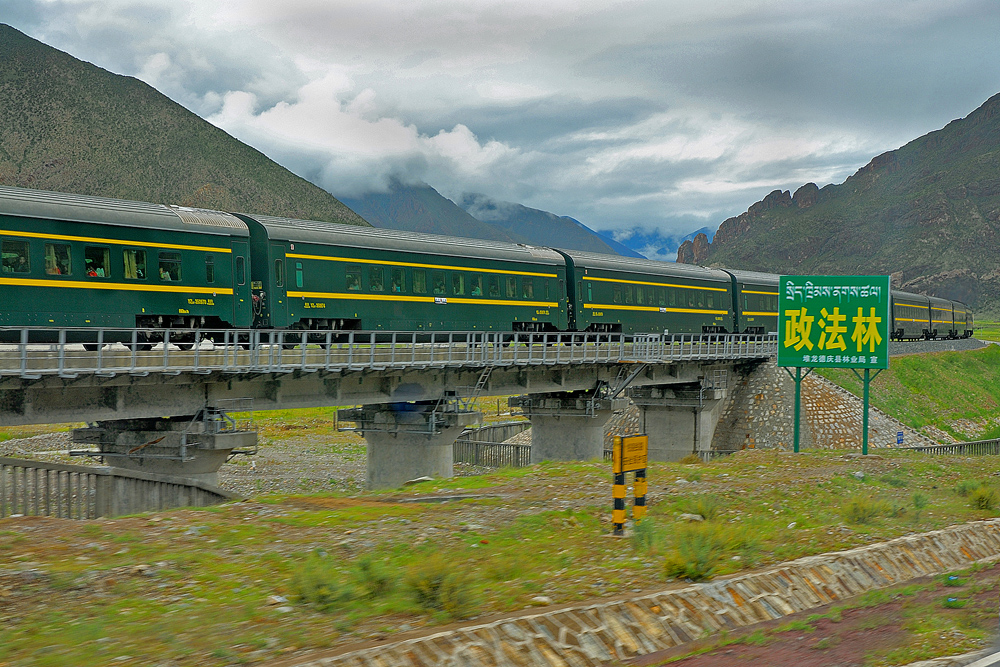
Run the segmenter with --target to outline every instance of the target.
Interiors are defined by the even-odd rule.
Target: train
[[[304,331],[509,332],[514,338],[565,332],[592,334],[762,334],[778,331],[778,275],[703,267],[561,249],[158,204],[0,186],[0,279],[4,304],[0,312],[1,336],[13,336],[12,328],[30,328],[31,341],[49,342],[46,331],[72,329],[70,341],[94,345],[90,331],[137,329],[143,346],[162,342],[166,330],[171,342],[193,341],[196,332],[213,339],[228,330],[265,329]],[[893,291],[891,336],[898,339],[970,337],[973,331],[972,310],[960,302]]]

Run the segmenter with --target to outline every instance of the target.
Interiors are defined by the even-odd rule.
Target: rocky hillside
[[[843,183],[819,188],[810,182],[793,192],[776,190],[742,214],[722,222],[712,242],[700,236],[682,245],[677,258],[681,262],[783,273],[892,274],[894,287],[965,301],[984,314],[1000,314],[1000,95],[996,95],[968,116],[894,150],[878,156]]]
[[[0,185],[13,186],[117,198],[364,225],[368,224],[333,196],[301,178],[177,104],[139,80],[106,71],[39,42],[6,25],[0,23]]]

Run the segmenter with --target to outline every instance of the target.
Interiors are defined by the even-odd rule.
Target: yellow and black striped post
[[[633,520],[637,523],[644,518],[646,510],[646,495],[647,491],[646,468],[635,470],[634,491]]]
[[[612,514],[613,534],[617,536],[624,536],[626,488],[626,472],[635,471],[633,517],[637,523],[645,516],[647,484],[646,479],[646,471],[648,444],[648,435],[634,435],[632,436],[615,436],[613,440],[613,454],[612,458],[614,478],[613,493],[613,510]]]
[[[612,520],[613,524],[613,534],[619,536],[624,535],[624,526],[626,518],[625,503],[626,497],[625,472],[615,472],[614,475]]]

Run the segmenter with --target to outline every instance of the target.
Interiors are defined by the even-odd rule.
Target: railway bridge
[[[721,378],[776,355],[775,336],[743,335],[672,335],[516,334],[492,332],[306,332],[257,330],[200,332],[176,344],[163,332],[166,342],[151,347],[139,330],[100,330],[96,344],[80,344],[79,330],[0,329],[0,340],[18,341],[0,345],[0,425],[87,422],[89,427],[75,430],[73,438],[117,467],[215,482],[217,468],[235,452],[252,451],[257,435],[239,422],[251,407],[258,410],[350,405],[362,407],[339,411],[339,419],[353,423],[367,441],[369,487],[390,489],[419,476],[452,476],[452,444],[464,427],[481,419],[473,406],[476,397],[516,395],[511,401],[532,421],[532,460],[585,460],[603,456],[603,427],[612,410],[632,399],[640,409],[653,460],[671,460],[710,446],[725,388]]]

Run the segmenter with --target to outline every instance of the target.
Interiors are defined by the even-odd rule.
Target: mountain
[[[386,193],[371,193],[358,197],[343,197],[339,198],[351,209],[377,227],[383,228],[507,242],[529,242],[477,219],[426,184],[408,186],[394,181]]]
[[[456,204],[472,216],[501,230],[513,237],[527,239],[535,245],[635,257],[644,257],[625,246],[592,230],[575,219],[524,206],[520,204],[496,200],[482,194],[464,194]]]
[[[0,23],[0,184],[106,197],[337,222],[367,226],[364,220],[328,193],[301,178],[136,79],[111,73],[39,42],[9,26]]]
[[[805,184],[794,192],[775,190],[745,212],[722,223],[712,241],[699,237],[681,246],[678,261],[781,273],[814,274],[892,274],[894,287],[964,301],[983,314],[1000,314],[1000,93],[967,116],[875,158],[840,185]]]
[[[495,200],[483,194],[465,194],[456,202],[443,196],[427,184],[408,185],[393,181],[387,191],[340,198],[351,209],[377,227],[384,228],[561,248],[637,257],[643,256],[611,238],[595,232],[576,220],[514,203]]]
[[[615,235],[620,243],[647,258],[662,261],[674,261],[679,247],[686,241],[692,240],[699,234],[706,234],[706,239],[710,241],[714,233],[710,227],[703,227],[692,232],[685,234],[666,235],[655,229],[649,230],[637,228],[623,232],[597,231],[604,236]]]

